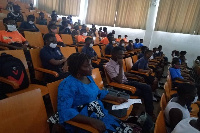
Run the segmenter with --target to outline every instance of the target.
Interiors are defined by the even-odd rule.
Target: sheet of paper
[[[112,110],[117,110],[127,108],[129,108],[132,104],[137,103],[142,103],[141,99],[128,99],[128,102],[123,103],[119,105],[114,105],[112,106]]]

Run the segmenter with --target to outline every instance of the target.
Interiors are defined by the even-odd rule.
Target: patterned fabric
[[[108,111],[104,108],[103,103],[99,100],[102,100],[108,93],[108,91],[104,90],[99,90],[99,89],[90,75],[88,78],[91,82],[92,83],[86,84],[82,83],[82,82],[70,75],[61,82],[58,89],[58,103],[59,121],[62,125],[63,124],[68,132],[74,132],[76,128],[72,126],[65,123],[65,121],[67,121],[73,118],[79,114],[93,118],[95,118],[100,120],[105,123],[106,129],[106,133],[112,132],[119,132],[124,131],[121,133],[127,133],[132,132],[132,130],[128,125],[124,126],[120,121],[109,114],[108,115]],[[80,132],[84,132],[86,131],[80,130]]]

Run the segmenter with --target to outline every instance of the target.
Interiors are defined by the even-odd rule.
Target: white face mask
[[[196,103],[198,99],[198,97],[197,95],[192,103]]]
[[[84,33],[81,35],[86,36],[87,36],[87,33]]]
[[[89,46],[89,47],[93,47],[93,46],[92,42]]]
[[[151,61],[153,58],[153,54],[150,58]]]
[[[71,26],[68,26],[69,29],[71,29]]]
[[[15,25],[7,25],[8,30],[11,31],[17,31],[17,29]]]
[[[115,44],[115,41],[112,41],[112,44]]]
[[[186,61],[185,59],[185,63],[188,63],[187,59]]]
[[[33,21],[29,21],[29,24],[34,24],[34,22]]]
[[[52,43],[51,42],[49,46],[52,48],[56,48],[57,44]]]
[[[122,46],[125,46],[124,42],[123,44],[122,42]]]
[[[159,53],[159,51],[156,51],[156,53]]]

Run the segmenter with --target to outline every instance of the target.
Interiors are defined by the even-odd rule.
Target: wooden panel
[[[45,107],[40,90],[36,88],[36,90],[31,91],[14,96],[0,101],[0,105],[1,109],[0,112],[0,116],[2,120],[0,122],[0,131],[3,133],[49,133],[49,127],[47,121],[47,116]]]
[[[31,46],[39,47],[43,47],[44,45],[44,43],[41,32],[34,32],[24,31],[24,33],[25,37]]]
[[[60,49],[62,54],[63,54],[64,57],[68,58],[71,54],[76,53],[76,48],[74,47],[61,47]]]

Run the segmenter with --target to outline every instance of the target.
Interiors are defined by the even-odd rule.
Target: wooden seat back
[[[167,105],[167,102],[165,93],[163,93],[161,97],[160,104],[161,110],[164,111]]]
[[[27,92],[11,97],[5,99],[0,101],[0,108],[1,106],[0,115],[1,119],[0,124],[1,124],[0,129],[2,133],[50,133],[49,128],[49,126],[47,122],[47,115],[45,107],[40,89],[37,89]]]
[[[127,72],[130,72],[133,65],[132,60],[132,58],[130,57],[126,58],[125,57],[125,61]]]
[[[102,57],[100,48],[98,47],[100,46],[94,46],[92,47],[96,53],[98,58],[101,58]]]
[[[76,53],[76,48],[74,47],[61,47],[60,49],[62,54],[63,54],[64,57],[68,58],[71,54]]]
[[[34,68],[43,68],[42,63],[40,57],[40,50],[42,49],[37,48],[39,49],[30,49],[30,53],[33,65]],[[44,76],[42,72],[36,71],[35,72],[35,78],[38,80],[42,81],[44,78]]]
[[[50,83],[48,83],[47,86],[49,93],[52,105],[53,109],[53,110],[56,114],[57,110],[57,99],[58,91],[58,87],[60,83],[63,79]]]
[[[102,78],[100,73],[99,68],[96,68],[92,70],[92,76],[96,84],[99,88],[100,89],[102,90],[103,86],[104,87]]]
[[[154,133],[167,133],[165,124],[165,120],[163,111],[160,111],[160,112],[157,118],[155,125]]]
[[[24,31],[24,34],[26,39],[29,43],[31,46],[38,47],[42,48],[44,45],[44,43],[41,32],[34,32]]]
[[[71,45],[73,44],[73,40],[71,35],[69,34],[61,34],[61,38],[62,38],[64,44]]]
[[[48,25],[43,25],[35,24],[38,29],[39,29],[42,34],[47,34],[49,32],[47,26]]]
[[[133,55],[132,58],[133,63],[136,63],[138,59],[138,55]]]

